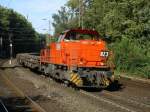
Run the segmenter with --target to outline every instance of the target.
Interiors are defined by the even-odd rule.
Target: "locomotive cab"
[[[88,32],[88,30],[69,30],[71,31],[66,31],[62,33],[61,34],[59,37],[58,42],[63,42],[61,41],[67,42],[76,41],[91,40],[97,40],[95,41],[99,40],[99,36],[98,32],[94,31],[92,32]]]

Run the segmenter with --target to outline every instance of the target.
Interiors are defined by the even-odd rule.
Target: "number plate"
[[[109,54],[108,51],[101,51],[100,54],[100,56],[104,57],[108,57]]]

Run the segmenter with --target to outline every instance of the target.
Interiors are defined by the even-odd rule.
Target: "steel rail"
[[[4,111],[5,112],[9,112],[4,104],[2,100],[0,100],[0,106],[2,106],[2,108]]]
[[[16,95],[17,95],[25,99],[26,99],[27,103],[31,108],[31,110],[32,108],[34,112],[47,112],[41,107],[39,106],[41,105],[39,105],[35,102],[29,97],[22,92],[17,86],[16,88],[16,85],[11,82],[6,76],[7,75],[4,71],[2,75],[1,73],[2,78],[6,81],[7,85],[15,91]]]

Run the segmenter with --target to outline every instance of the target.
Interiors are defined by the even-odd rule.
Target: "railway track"
[[[97,91],[92,92],[88,91],[80,90],[81,93],[94,98],[100,101],[102,101],[114,106],[115,107],[116,107],[128,112],[149,112],[150,110],[150,104],[147,102],[143,100],[138,100],[141,99],[147,96],[147,101],[149,101],[150,99],[148,98],[150,98],[148,94],[148,89],[149,90],[146,85],[145,83],[145,89],[147,92],[142,92],[142,90],[144,90],[144,85],[140,85],[140,83],[138,86],[141,91],[140,90],[140,95],[141,93],[144,95],[142,96],[138,96],[138,93],[134,96],[135,95],[131,93],[134,92],[135,87],[136,89],[137,84],[133,82],[132,81],[132,86],[133,84],[134,86],[133,88],[128,85],[128,87],[123,89],[127,90],[125,91],[119,91],[113,92],[106,90],[95,92]],[[130,83],[131,83],[131,82],[127,82]],[[128,94],[130,95],[125,95]],[[142,89],[140,89],[141,87]],[[124,82],[125,84],[125,81]]]
[[[81,89],[79,91],[80,93],[92,98],[100,102],[104,102],[106,106],[107,105],[112,106],[115,108],[117,108],[123,112],[149,112],[150,108],[150,104],[148,102],[141,100],[136,99],[136,97],[139,98],[144,98],[146,95],[148,99],[149,98],[148,92],[149,88],[148,90],[149,85],[148,84],[142,85],[136,83],[131,81],[131,82],[127,80],[128,81],[120,80],[123,81],[123,88],[120,89],[122,90],[115,91],[113,92],[105,90],[101,91],[97,90],[93,91],[89,91]],[[138,92],[138,90],[141,90],[141,94],[140,92],[139,94],[134,92],[134,91],[137,87],[137,91]],[[55,83],[66,88],[69,88],[65,86],[67,85],[61,84],[63,85],[61,85],[57,83]],[[126,97],[126,94],[130,94],[128,95]],[[143,93],[142,91],[143,89]],[[135,94],[135,96],[133,95]],[[150,100],[146,100],[148,101]]]
[[[112,94],[105,91],[104,93],[103,91],[103,95],[101,95],[97,92],[93,93],[84,91],[81,90],[80,92],[85,95],[95,98],[97,100],[104,102],[117,108],[123,109],[122,110],[122,111],[131,112],[149,112],[150,108],[150,105],[144,104],[140,102],[135,101],[131,99],[127,99],[120,96],[117,96]]]
[[[150,108],[150,104],[148,102],[141,100],[136,99],[132,98],[134,97],[134,94],[138,96],[135,97],[142,98],[145,96],[147,96],[147,98],[150,98],[148,94],[149,86],[150,85],[144,84],[141,85],[141,84],[131,81],[126,80],[128,81],[123,81],[124,84],[128,87],[123,90],[124,91],[112,92],[104,90],[100,92],[101,91],[91,91],[93,92],[88,91],[80,90],[80,93],[85,95],[93,99],[96,99],[93,101],[97,101],[101,104],[102,103],[109,108],[113,107],[113,108],[122,112],[149,112]],[[27,103],[27,105],[26,104],[22,104],[25,109],[27,109],[27,111],[31,111],[30,110],[34,112],[32,106],[28,105],[31,103]],[[136,88],[144,91],[142,94],[139,94],[133,91],[136,89]],[[17,99],[21,102],[25,100],[26,99]],[[22,106],[17,106],[17,108],[22,108]],[[130,95],[125,96],[123,95],[128,94]],[[64,85],[61,85],[61,86],[65,87],[66,88]],[[57,82],[56,84],[58,84],[60,86]],[[143,94],[147,93],[146,94],[146,95]],[[29,101],[25,101],[26,102],[28,102]],[[30,109],[28,108],[29,106],[30,108]],[[149,101],[148,99],[147,101]],[[35,112],[37,112],[36,110]],[[30,75],[30,72],[29,73]],[[24,95],[23,96],[24,98]],[[131,96],[133,97],[130,97]]]
[[[0,100],[0,112],[8,112],[8,111],[2,100]]]
[[[121,105],[117,103],[115,103],[115,102],[105,98],[99,97],[98,95],[92,94],[88,92],[84,91],[80,91],[82,94],[92,97],[98,100],[106,103],[115,107],[119,108],[123,111],[130,112],[137,112],[123,105]]]
[[[11,93],[15,96],[17,97],[5,98],[1,98],[1,107],[3,108],[0,108],[6,111],[4,112],[47,112],[42,108],[35,102],[29,97],[25,94],[18,88],[6,77],[6,73],[1,70],[0,69],[0,74],[2,79],[6,84],[9,91],[9,93]]]

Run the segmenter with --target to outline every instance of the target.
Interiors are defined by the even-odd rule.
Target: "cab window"
[[[70,41],[83,40],[98,40],[98,39],[97,35],[88,34],[84,33],[73,32],[69,32],[71,33],[68,33],[64,39],[64,41]]]

